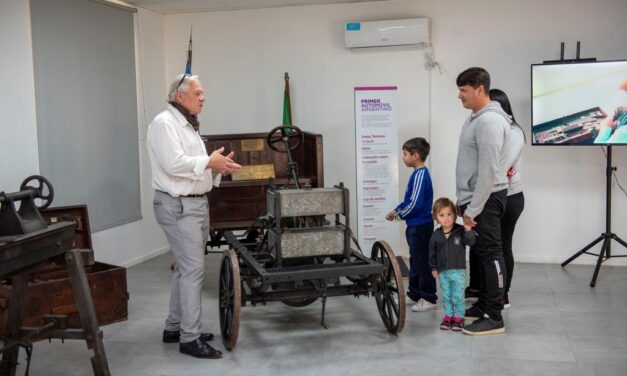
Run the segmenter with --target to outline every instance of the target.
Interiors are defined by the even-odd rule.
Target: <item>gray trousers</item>
[[[185,197],[175,198],[166,193],[155,191],[153,205],[157,222],[160,224],[165,233],[173,254],[176,260],[176,265],[172,274],[169,312],[166,322],[165,330],[174,331],[181,331],[180,342],[189,342],[198,338],[201,332],[201,292],[204,276],[204,263],[206,244],[209,233],[209,223],[208,202],[206,196],[197,198]]]

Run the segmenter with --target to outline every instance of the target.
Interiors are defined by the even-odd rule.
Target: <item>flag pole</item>
[[[286,71],[284,76],[285,84],[284,94],[283,115],[283,125],[293,125],[292,122],[291,106],[289,86],[289,76]]]
[[[185,74],[187,75],[191,75],[192,73],[192,30],[193,26],[194,25],[190,26],[190,33],[188,49],[187,57],[187,61],[185,70]]]

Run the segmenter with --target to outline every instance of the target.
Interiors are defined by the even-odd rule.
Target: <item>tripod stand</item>
[[[611,251],[611,241],[612,239],[627,247],[627,243],[615,234],[611,232],[611,176],[616,167],[612,167],[612,145],[607,145],[607,152],[606,179],[606,230],[596,239],[561,264],[562,268],[584,253],[596,256],[598,256],[596,265],[592,279],[590,283],[591,288],[595,286],[601,264],[612,257],[627,257],[627,255],[618,255],[612,256]],[[601,249],[598,255],[587,251],[601,241],[603,241]]]

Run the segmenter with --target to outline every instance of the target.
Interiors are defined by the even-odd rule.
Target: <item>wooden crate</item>
[[[254,220],[266,213],[266,193],[269,183],[267,178],[259,179],[235,180],[229,175],[223,176],[220,187],[215,188],[209,193],[210,219],[211,228],[215,230],[223,230],[246,229],[252,224]],[[225,155],[233,150],[235,161],[244,167],[255,166],[266,166],[271,165],[275,176],[274,184],[279,187],[288,183],[288,161],[287,154],[274,151],[269,148],[266,143],[267,133],[248,133],[244,134],[210,135],[202,136],[209,153],[221,147],[225,147]],[[303,187],[324,187],[323,156],[322,135],[304,132],[304,141],[297,150],[292,151],[292,157],[297,164],[300,181]]]
[[[55,262],[49,261],[45,262],[33,269],[31,278],[28,285],[23,326],[42,326],[42,315],[51,314],[68,315],[70,328],[81,328],[80,320],[67,270],[62,259]],[[104,325],[126,320],[128,316],[128,303],[129,295],[127,289],[126,268],[97,262],[85,267],[88,281],[99,324]],[[60,222],[69,221],[76,223],[75,234],[71,248],[91,249],[92,245],[87,206],[82,204],[73,206],[53,207],[42,210],[41,214],[49,225]],[[0,333],[4,332],[6,327],[8,310],[8,300],[11,290],[11,280],[0,280]]]
[[[88,213],[86,205],[73,205],[75,206],[52,207],[40,210],[41,215],[47,221],[48,225],[65,221],[76,222],[74,242],[73,247],[83,249],[92,249],[91,237]]]
[[[42,316],[47,314],[68,315],[70,328],[80,328],[81,324],[74,298],[67,270],[64,266],[49,264],[44,267],[40,268],[38,273],[32,276],[28,286],[23,325],[28,326],[43,326]],[[128,316],[128,298],[126,274],[126,268],[97,262],[93,265],[86,267],[86,273],[99,324],[104,325],[127,320]],[[0,286],[0,332],[5,332],[7,322],[8,306],[8,299],[11,289],[10,281],[4,281]]]

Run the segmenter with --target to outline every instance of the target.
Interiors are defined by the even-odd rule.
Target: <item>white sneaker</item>
[[[410,309],[414,312],[423,312],[431,310],[435,310],[437,307],[437,305],[427,301],[421,298]]]
[[[511,303],[510,305],[508,294],[505,294],[503,300],[504,309],[505,308],[509,308],[511,307]]]
[[[417,301],[412,299],[408,296],[406,294],[406,299],[405,301],[407,305],[413,305],[417,303]]]

